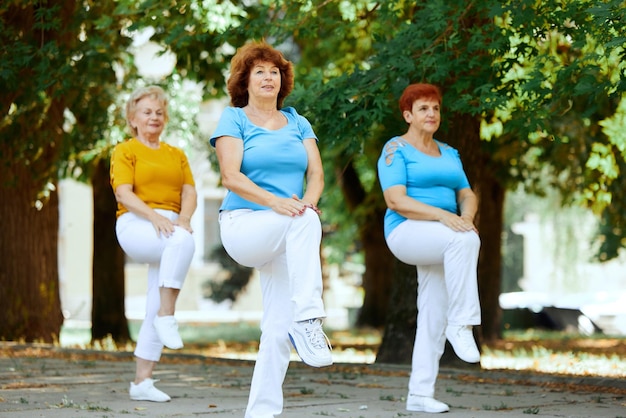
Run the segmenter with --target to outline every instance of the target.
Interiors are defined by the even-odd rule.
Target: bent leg
[[[173,234],[163,240],[163,247],[160,260],[159,282],[160,286],[180,290],[182,287],[190,267],[193,257],[195,249],[195,243],[192,235],[186,230],[180,227],[176,226]]]
[[[407,220],[394,229],[387,239],[388,245],[394,256],[405,263],[417,266],[435,265],[442,264],[445,271],[445,279],[448,295],[449,308],[446,312],[448,323],[455,326],[476,325],[480,324],[480,306],[478,294],[477,267],[480,244],[480,237],[474,232],[456,232],[439,222]]]
[[[449,305],[447,313],[448,324],[454,326],[477,325],[481,324],[481,315],[478,288],[477,269],[478,258],[480,247],[480,240],[476,232],[456,232],[446,249],[444,255],[445,278],[448,295]]]
[[[195,243],[191,234],[186,230],[177,226],[173,234],[164,240],[165,246],[162,253],[159,272],[159,280],[161,304],[158,314],[160,316],[169,316],[174,315],[177,298],[183,285],[189,270],[195,249]]]
[[[286,252],[291,292],[291,299],[293,303],[294,321],[302,321],[314,318],[326,318],[322,296],[323,287],[320,252],[321,236],[321,224],[318,213],[308,208],[303,215],[292,219],[286,235]]]
[[[245,266],[259,268],[282,254],[286,254],[292,308],[294,312],[294,319],[298,321],[325,317],[322,296],[322,280],[320,254],[321,224],[319,217],[313,210],[307,209],[302,216],[291,217],[278,214],[270,210],[250,211],[233,211],[223,212],[220,216],[220,228],[223,245],[231,257],[240,264]]]

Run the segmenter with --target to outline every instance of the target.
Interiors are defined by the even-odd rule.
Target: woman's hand
[[[190,224],[190,218],[186,216],[182,215],[180,215],[173,223],[173,224],[178,226],[188,231],[188,232],[193,234],[193,230]]]
[[[320,209],[314,204],[302,199],[299,199],[297,195],[293,194],[295,195],[292,195],[292,199],[294,199],[304,204],[305,208],[309,208],[313,210],[319,215],[322,213]],[[304,212],[305,211],[301,212],[304,213]]]
[[[446,211],[442,211],[442,215],[439,221],[451,229],[458,232],[466,232],[473,231],[478,232],[478,231],[473,222],[468,216],[460,216]]]
[[[277,213],[293,217],[300,216],[304,214],[307,208],[310,208],[314,210],[318,213],[320,213],[316,206],[301,200],[295,195],[293,195],[292,198],[282,198],[276,197],[270,204],[270,208]]]
[[[170,221],[167,217],[161,215],[154,211],[153,212],[148,219],[152,224],[158,236],[162,236],[167,237],[171,236],[174,231],[174,222]]]

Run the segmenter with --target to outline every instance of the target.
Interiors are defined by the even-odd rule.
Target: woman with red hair
[[[231,62],[231,74],[227,84],[232,106],[226,108],[210,141],[217,153],[222,181],[228,192],[221,206],[219,218],[222,243],[230,256],[240,264],[259,269],[263,303],[262,333],[245,418],[271,418],[281,413],[283,406],[282,386],[290,360],[291,344],[307,365],[322,367],[332,364],[330,345],[322,329],[322,319],[326,317],[322,297],[322,282],[320,252],[321,226],[317,204],[324,186],[323,168],[315,134],[309,122],[292,107],[283,107],[283,102],[293,88],[293,65],[277,50],[262,41],[240,47]]]
[[[441,117],[441,93],[435,85],[421,83],[408,86],[399,100],[400,109],[408,127],[407,133],[390,139],[385,145],[378,161],[378,175],[388,209],[384,221],[385,237],[389,248],[399,260],[417,268],[418,290],[417,300],[418,316],[406,408],[410,411],[436,413],[449,411],[448,405],[433,398],[440,360],[447,338],[459,358],[473,364],[481,359],[472,332],[472,326],[480,324],[480,309],[477,281],[477,265],[480,241],[474,221],[478,206],[477,197],[471,189],[457,150],[435,139],[434,134],[439,128]]]

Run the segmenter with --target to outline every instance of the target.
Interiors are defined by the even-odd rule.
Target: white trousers
[[[288,330],[292,322],[326,317],[322,299],[322,282],[320,252],[321,234],[321,224],[318,214],[308,208],[303,215],[292,217],[278,214],[271,210],[261,210],[255,211],[242,209],[231,211],[222,211],[219,218],[222,243],[230,256],[240,264],[259,269],[263,303],[260,345],[254,370],[245,418],[273,418],[281,413],[283,408],[283,396],[282,387],[290,359],[291,347]]]
[[[416,335],[412,359],[412,370],[409,382],[409,393],[424,396],[434,397],[436,379],[439,371],[439,362],[445,347],[445,328],[449,325],[480,325],[481,317],[477,278],[477,265],[480,246],[480,238],[476,232],[456,232],[439,222],[429,221],[406,220],[392,231],[387,239],[387,243],[392,253],[401,261],[407,264],[417,266],[418,285],[417,306],[418,311]]]
[[[165,287],[181,289],[189,269],[195,249],[194,239],[188,231],[180,227],[176,226],[173,234],[168,237],[158,236],[151,222],[146,219],[132,213],[128,212],[123,214],[117,219],[116,230],[118,241],[126,254],[136,262],[148,264],[148,284],[146,306],[146,313],[138,335],[136,348],[134,353],[137,357],[151,361],[159,361],[163,347],[157,335],[153,325],[153,321],[160,307],[160,298],[159,287]],[[173,221],[179,216],[173,211],[157,209],[157,212]]]

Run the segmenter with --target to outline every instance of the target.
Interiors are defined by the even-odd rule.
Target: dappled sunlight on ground
[[[626,377],[626,338],[576,338],[556,333],[539,338],[525,340],[517,337],[501,340],[489,346],[482,346],[481,365],[483,369],[492,370],[500,369],[534,371],[542,373],[585,376]],[[364,333],[356,332],[334,332],[329,334],[333,346],[333,355],[335,363],[358,363],[369,364],[374,363],[381,336],[376,330]],[[258,349],[258,341],[236,343],[220,341],[212,344],[198,344],[191,346],[186,346],[185,350],[193,351],[206,356],[224,358],[254,360]],[[293,359],[298,359],[294,352]]]
[[[513,353],[485,348],[481,357],[481,366],[485,369],[496,369],[527,370],[553,374],[588,375],[610,377],[626,377],[626,358],[613,355],[609,356],[589,354],[581,352],[557,352],[541,347],[535,347],[530,350],[517,350]]]
[[[576,375],[587,375],[611,377],[626,377],[626,337],[620,337],[611,338],[603,335],[587,337],[557,332],[546,332],[530,330],[524,332],[506,333],[504,339],[483,347],[483,352],[481,358],[481,366],[485,369],[500,369],[527,370],[545,373]]]
[[[509,370],[534,371],[542,373],[584,376],[626,377],[626,336],[612,338],[602,335],[589,337],[566,333],[526,330],[527,331],[505,332],[504,339],[482,346],[481,365],[483,369],[492,370],[505,369]],[[201,355],[207,357],[248,360],[256,360],[260,332],[256,324],[234,324],[205,326],[194,324],[181,326],[181,333],[186,346],[179,353]],[[382,331],[374,329],[328,331],[328,335],[333,346],[333,355],[335,363],[349,363],[372,364],[376,359],[376,354],[382,338]],[[61,346],[81,349],[88,348],[105,351],[118,351],[132,353],[135,344],[129,343],[118,346],[112,341],[106,339],[95,344],[89,344],[89,329],[77,330],[62,331]],[[136,325],[131,325],[131,336],[136,335]],[[293,352],[292,359],[297,362],[298,356]]]

